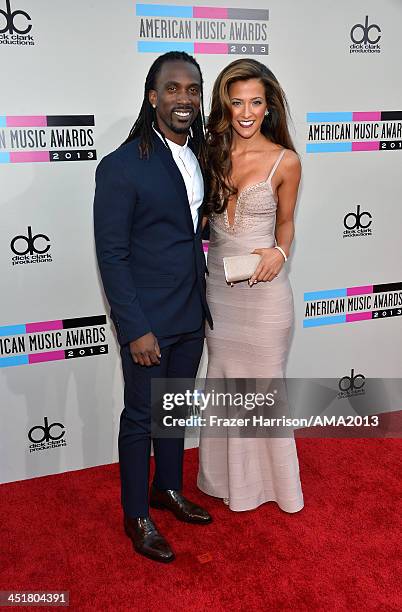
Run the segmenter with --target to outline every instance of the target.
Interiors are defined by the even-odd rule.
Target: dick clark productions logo
[[[338,383],[339,392],[337,397],[340,399],[347,398],[352,396],[363,395],[365,394],[364,388],[366,379],[364,375],[360,373],[355,375],[355,370],[352,368],[349,376],[345,376],[340,379]]]
[[[343,219],[343,224],[344,228],[343,237],[371,236],[372,232],[371,228],[372,222],[372,216],[370,212],[366,211],[361,211],[361,206],[360,204],[356,206],[356,212],[351,211],[346,214]]]
[[[34,41],[33,37],[30,33],[32,29],[31,16],[25,11],[20,9],[12,10],[11,4],[11,0],[5,0],[5,10],[0,8],[0,44],[29,45],[33,45]]]
[[[64,438],[65,434],[65,428],[63,424],[58,422],[49,423],[48,417],[44,416],[44,425],[36,425],[31,428],[28,433],[28,438],[31,443],[30,448],[30,452],[63,446],[66,446],[66,442]]]
[[[49,252],[51,246],[49,237],[46,234],[40,233],[33,235],[32,226],[28,226],[26,235],[21,234],[16,236],[11,240],[10,247],[14,255],[12,262],[13,266],[18,264],[51,262],[52,258]]]
[[[381,51],[379,43],[381,36],[381,29],[377,24],[369,22],[369,16],[366,15],[364,23],[356,23],[351,29],[350,34],[350,38],[353,44],[350,45],[350,53],[378,53]]]

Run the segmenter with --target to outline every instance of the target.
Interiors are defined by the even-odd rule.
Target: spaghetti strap
[[[274,165],[273,166],[271,171],[268,177],[267,181],[270,182],[276,170],[286,151],[286,149],[283,149],[280,153]]]

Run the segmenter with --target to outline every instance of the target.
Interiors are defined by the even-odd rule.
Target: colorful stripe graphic
[[[402,120],[402,111],[373,111],[369,112],[335,112],[307,113],[307,123],[349,122],[358,122],[381,121]]]
[[[395,283],[391,283],[371,285],[359,286],[338,289],[334,289],[304,293],[304,301],[313,301],[321,299],[327,299],[340,297],[352,296],[375,293],[384,293],[402,290],[402,282],[397,282]]]
[[[50,162],[50,151],[22,151],[20,152],[10,152],[10,163],[22,163],[45,162]]]
[[[53,162],[80,161],[95,161],[97,158],[96,150],[87,149],[83,150],[69,149],[71,150],[33,151],[6,152],[0,153],[0,163],[16,163]]]
[[[304,302],[312,301],[334,299],[371,294],[393,292],[402,290],[402,282],[386,283],[382,284],[358,286],[309,292],[304,292]],[[376,317],[377,310],[336,315],[307,318],[303,320],[303,327],[313,327],[343,323],[350,323],[365,320],[371,320]]]
[[[93,346],[55,351],[50,351],[42,353],[36,353],[25,355],[19,355],[0,358],[0,368],[41,363],[53,361],[66,360],[79,357],[92,356],[103,354],[108,354],[108,345],[97,345]]]
[[[0,358],[0,368],[4,367],[8,367],[22,365],[28,365],[29,363],[29,356],[27,355],[16,355],[18,356],[6,357]]]
[[[65,353],[64,349],[59,351],[54,351],[42,353],[29,354],[29,364],[48,362],[48,361],[65,360]]]
[[[82,327],[92,327],[106,324],[106,315],[101,315],[97,316],[72,318],[61,320],[56,320],[5,326],[0,327],[0,337],[12,336],[67,329],[74,329]],[[0,368],[22,365],[26,365],[68,359],[99,354],[107,354],[108,350],[107,345],[97,345],[90,347],[83,347],[39,353],[32,353],[25,355],[18,355],[0,358]]]
[[[381,122],[402,120],[402,111],[359,111],[355,112],[313,112],[307,113],[306,117],[307,123],[342,123],[365,122]],[[388,141],[381,141],[359,141],[337,142],[328,142],[306,143],[306,153],[345,152],[377,151],[382,150],[401,150],[402,146],[389,146]]]
[[[184,51],[190,54],[229,54],[229,45],[225,43],[185,43],[165,42],[143,41],[138,41],[137,46],[137,51],[140,53],[163,53],[174,50],[179,51]]]
[[[142,17],[173,17],[187,19],[191,18],[206,19],[237,20],[269,21],[269,10],[265,9],[245,9],[221,7],[212,7],[165,5],[153,4],[136,4],[136,15]]]
[[[94,115],[55,115],[45,116],[41,115],[33,116],[9,116],[0,116],[0,127],[6,128],[17,127],[58,127],[81,126],[94,126],[95,124]]]
[[[91,327],[106,324],[106,315],[96,316],[47,321],[0,327],[0,336],[23,335],[29,333],[45,332],[46,331],[67,329],[83,327]]]
[[[368,151],[376,151],[380,150],[380,141],[373,141],[369,142],[361,141],[354,141],[352,142],[336,142],[314,143],[307,143],[306,148],[306,153],[331,152],[345,152]]]
[[[346,315],[338,315],[336,316],[329,316],[317,318],[305,319],[303,322],[303,327],[313,327],[325,325],[331,325],[341,323],[346,323]]]

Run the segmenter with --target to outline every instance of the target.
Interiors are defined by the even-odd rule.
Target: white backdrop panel
[[[11,0],[11,11],[27,11],[13,20],[0,13],[0,63],[4,77],[0,104],[1,229],[0,229],[1,339],[4,340],[0,356],[1,480],[5,482],[117,461],[118,417],[122,408],[122,381],[116,341],[110,324],[91,319],[79,322],[70,319],[108,315],[94,256],[92,221],[95,158],[74,161],[24,161],[13,154],[38,152],[38,148],[11,148],[11,130],[45,129],[47,144],[40,151],[82,151],[83,157],[96,150],[98,159],[123,142],[141,106],[145,76],[157,53],[139,53],[140,18],[132,0],[55,3],[49,0]],[[400,144],[393,150],[306,153],[309,114],[402,111],[402,84],[399,78],[402,6],[399,0],[255,0],[252,4],[228,0],[218,8],[268,10],[268,55],[253,55],[274,70],[289,98],[295,142],[303,163],[303,180],[296,214],[296,239],[288,266],[295,299],[295,324],[287,375],[343,377],[353,368],[367,376],[399,377],[401,368],[401,317],[391,316],[390,307],[382,319],[303,327],[306,293],[401,282],[400,232],[402,212],[399,204],[402,192]],[[9,245],[14,237],[44,234],[48,242],[34,242],[42,248],[47,244],[52,261],[11,265],[14,255]],[[47,117],[59,117],[59,125],[52,128],[69,132],[80,127],[78,117],[94,116],[94,126],[81,127],[87,133],[92,128],[94,144],[52,148]],[[219,69],[242,54],[199,53],[195,54],[205,74],[205,104],[208,111],[211,88]],[[379,41],[371,52],[350,53],[350,31],[356,23],[381,28]],[[344,237],[343,217],[358,206],[371,214],[371,236]],[[58,329],[64,345],[42,348],[29,345],[29,336],[55,341]],[[58,424],[49,430],[56,437],[62,435],[55,448],[45,439],[34,450],[28,432],[37,440],[50,434],[43,424]],[[21,30],[33,26],[25,41],[35,44],[7,44],[15,33],[9,31],[13,25]],[[66,345],[68,324],[74,332],[88,333],[74,348]],[[7,352],[6,339],[25,338],[25,350]],[[378,28],[355,30],[373,39],[379,34]],[[103,330],[105,340],[94,339],[94,330]],[[11,126],[17,115],[32,118]],[[229,44],[228,40],[183,41]],[[38,353],[53,353],[53,357],[29,357]],[[0,0],[0,9],[6,12],[6,0]],[[353,124],[344,115],[340,125]],[[25,327],[26,324],[42,322],[41,327]],[[65,358],[68,350],[74,349],[74,358]],[[198,6],[217,7],[209,0]],[[396,127],[401,117],[388,122]],[[145,42],[170,42],[154,38]],[[373,138],[353,139],[373,143]],[[174,6],[190,6],[179,0]],[[203,360],[202,371],[205,371],[206,354]]]

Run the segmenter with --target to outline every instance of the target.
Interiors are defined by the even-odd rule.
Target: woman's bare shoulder
[[[283,160],[284,162],[285,160],[289,163],[298,164],[300,164],[300,158],[297,152],[294,151],[290,149],[285,149],[285,154]]]
[[[299,155],[294,151],[290,149],[285,149],[285,153],[282,160],[281,165],[284,169],[297,172],[301,172],[301,163]]]

